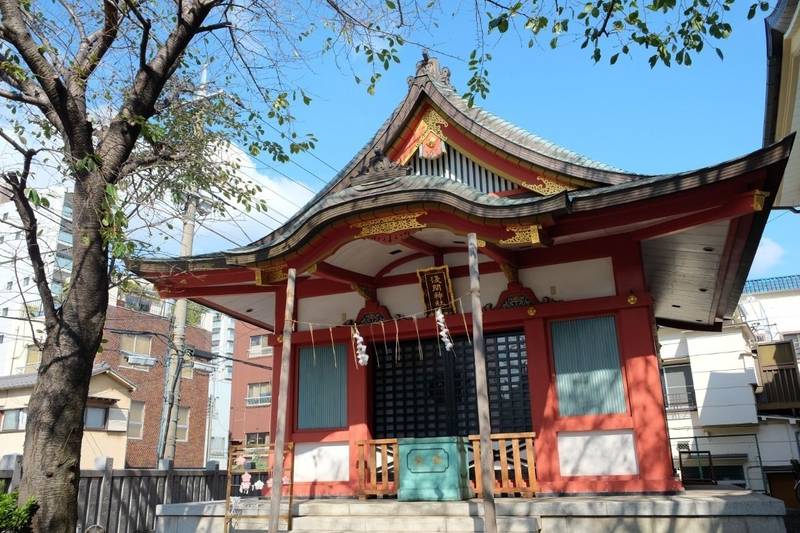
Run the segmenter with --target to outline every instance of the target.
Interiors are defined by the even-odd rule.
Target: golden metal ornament
[[[536,315],[537,311],[535,307],[531,306],[532,307],[528,307],[527,312],[528,316],[532,316],[531,317]]]
[[[499,244],[506,246],[521,246],[540,245],[542,244],[540,232],[541,226],[539,225],[509,225],[504,229],[515,234],[511,237],[500,240]]]
[[[757,212],[763,211],[766,199],[770,193],[766,191],[758,190],[753,190],[753,210]]]
[[[420,121],[417,125],[412,136],[413,142],[403,152],[398,159],[401,165],[405,165],[422,144],[430,135],[434,135],[442,141],[447,141],[447,137],[443,133],[442,128],[448,126],[448,122],[438,114],[436,110],[432,109],[428,109],[423,115]]]
[[[544,177],[540,176],[538,180],[542,183],[531,183],[523,181],[519,181],[519,184],[524,188],[532,191],[544,196],[547,196],[566,191],[574,190],[575,189]]]
[[[260,286],[268,285],[274,283],[283,281],[288,278],[288,270],[287,265],[282,264],[280,265],[275,265],[265,268],[260,268],[255,271],[255,285]]]
[[[627,303],[631,305],[634,305],[638,303],[638,298],[636,295],[632,294],[630,294],[627,298]]]
[[[359,229],[360,233],[355,238],[359,238],[396,233],[402,231],[426,228],[426,224],[419,222],[417,218],[428,213],[421,210],[403,214],[385,216],[366,221],[351,224],[351,228]]]

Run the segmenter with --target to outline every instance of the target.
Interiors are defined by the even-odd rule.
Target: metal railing
[[[691,410],[697,408],[695,393],[694,389],[687,389],[680,392],[674,392],[666,394],[665,405],[667,410]]]

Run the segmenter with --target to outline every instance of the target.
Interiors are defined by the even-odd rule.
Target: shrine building
[[[192,257],[134,260],[130,269],[154,283],[164,298],[186,298],[275,333],[271,405],[277,405],[288,268],[297,270],[285,439],[294,443],[294,493],[298,496],[349,496],[393,493],[396,476],[391,472],[398,437],[476,436],[477,426],[467,234],[477,233],[491,422],[496,462],[496,491],[503,494],[540,494],[673,492],[682,488],[675,476],[667,431],[655,331],[658,325],[694,330],[717,330],[734,311],[760,239],[791,148],[791,137],[742,157],[707,168],[668,175],[631,174],[561,148],[465,102],[449,82],[449,71],[427,57],[419,63],[405,99],[358,154],[298,213],[278,229],[246,247]],[[274,438],[277,413],[273,407],[271,425]],[[470,460],[471,479],[478,474]]]

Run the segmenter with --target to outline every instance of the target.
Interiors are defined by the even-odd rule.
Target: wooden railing
[[[490,435],[494,453],[494,494],[498,496],[510,496],[533,497],[537,491],[535,468],[534,439],[535,433],[507,433]],[[357,463],[359,496],[363,498],[370,496],[382,497],[393,496],[397,494],[399,476],[395,467],[399,452],[397,439],[379,439],[359,442]],[[481,468],[475,466],[480,464],[480,454],[479,435],[468,436],[467,463],[469,476],[474,494],[479,495],[482,488]]]
[[[362,441],[358,443],[358,459],[359,493],[360,497],[375,496],[380,497],[396,495],[398,478],[394,460],[399,457],[398,439],[378,439],[376,440]]]
[[[493,446],[494,464],[494,494],[500,496],[511,496],[534,497],[537,489],[536,482],[534,450],[533,444],[535,433],[514,433],[492,434],[490,438]],[[469,436],[470,448],[467,459],[470,471],[470,478],[473,482],[475,494],[480,496],[483,483],[480,466],[480,438],[477,434]]]

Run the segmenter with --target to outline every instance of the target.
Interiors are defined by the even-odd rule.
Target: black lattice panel
[[[453,352],[446,352],[436,339],[422,340],[423,356],[420,360],[417,340],[401,343],[399,354],[395,355],[395,344],[390,342],[386,348],[382,341],[370,346],[377,354],[380,364],[371,364],[374,373],[373,406],[375,438],[421,437],[476,434],[478,430],[472,346],[465,337],[453,338],[454,346]],[[493,433],[531,431],[531,423],[524,333],[514,333],[486,335],[487,374]]]

